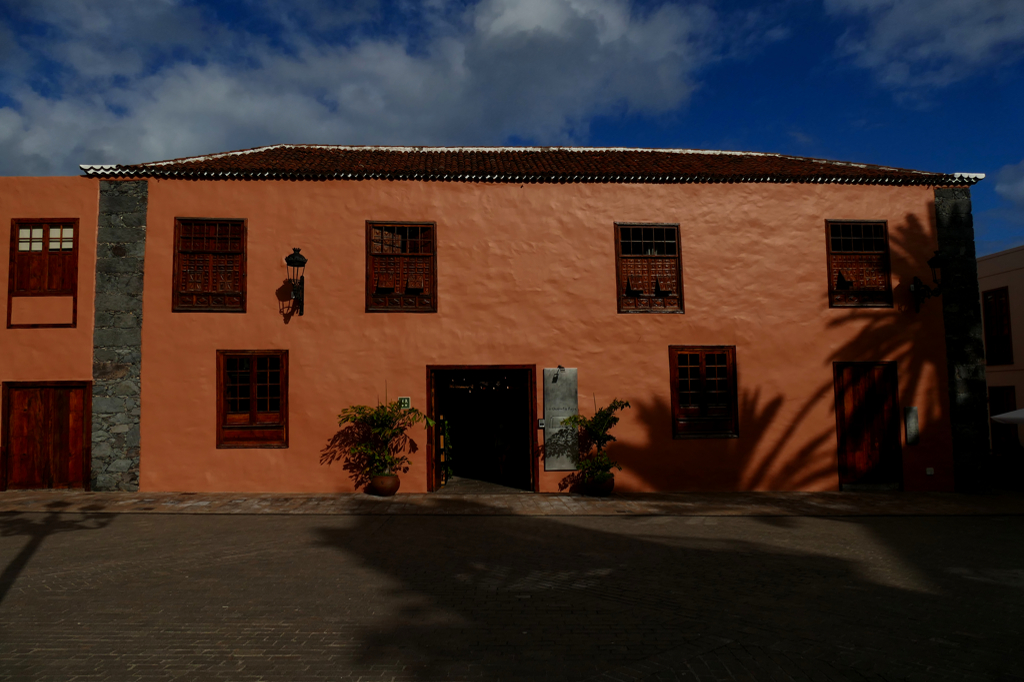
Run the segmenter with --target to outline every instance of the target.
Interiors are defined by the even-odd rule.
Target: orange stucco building
[[[13,231],[0,267],[9,267],[8,326],[0,331],[0,377],[4,383],[3,484],[7,487],[72,485],[143,490],[349,492],[354,482],[341,465],[321,465],[343,407],[401,396],[450,427],[446,444],[440,428],[420,429],[401,492],[432,491],[444,482],[444,457],[456,473],[541,492],[556,491],[567,470],[542,456],[545,434],[557,427],[558,409],[588,413],[615,398],[629,401],[610,451],[621,466],[615,490],[832,490],[862,486],[949,491],[971,476],[971,444],[978,431],[975,401],[980,332],[968,189],[979,178],[770,155],[654,150],[276,147],[135,166],[84,166],[82,178],[0,178],[0,210]],[[77,261],[76,320],[40,281],[73,254]],[[303,314],[297,315],[285,259],[297,247],[305,257]],[[941,297],[922,298],[913,278],[932,281],[928,260],[943,251]],[[64,435],[45,438],[31,435],[59,421]],[[57,452],[81,439],[81,452],[69,462]],[[967,297],[975,309],[958,308],[957,281]],[[550,385],[573,386],[569,402]],[[967,239],[970,253],[948,248]]]

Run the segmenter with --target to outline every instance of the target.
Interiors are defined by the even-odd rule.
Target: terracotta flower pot
[[[385,475],[372,476],[366,490],[370,494],[380,496],[392,496],[396,494],[400,486],[400,480],[398,476],[394,474]]]
[[[606,497],[610,495],[614,488],[614,477],[587,481],[583,484],[581,492],[585,495],[599,497]]]

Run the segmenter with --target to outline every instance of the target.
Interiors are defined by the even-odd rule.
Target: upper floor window
[[[665,225],[616,223],[618,313],[653,312],[683,312],[683,297],[679,230],[678,225]]]
[[[891,284],[887,226],[885,222],[847,221],[826,221],[830,307],[892,307],[893,300]]]
[[[60,220],[13,220],[12,225],[9,283],[10,294],[17,296],[43,295],[47,296],[74,295],[77,291],[77,269],[78,219],[64,219]]]
[[[983,324],[986,361],[986,365],[1014,365],[1010,317],[1008,286],[982,292],[983,308]]]
[[[72,218],[60,219],[12,219],[9,267],[7,327],[75,327],[77,313],[79,220]],[[42,306],[44,301],[28,301],[32,297],[47,297],[51,300],[62,296],[61,311],[53,320],[21,322],[25,311]],[[15,299],[18,299],[19,312],[15,315]]]
[[[175,222],[174,279],[172,310],[176,312],[246,312],[246,220],[192,219],[178,218]]]
[[[367,222],[366,312],[437,312],[436,245],[436,223],[393,223]]]
[[[670,374],[672,388],[673,434],[675,438],[738,437],[737,388],[734,346],[669,346]]]
[[[283,448],[288,446],[288,350],[250,351],[221,351],[217,352],[217,418],[217,448],[244,448],[267,447]]]

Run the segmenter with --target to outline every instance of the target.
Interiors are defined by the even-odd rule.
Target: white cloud
[[[1006,165],[999,170],[996,177],[995,191],[1000,197],[1013,204],[1019,218],[1024,219],[1024,161],[1017,164]]]
[[[23,5],[4,0],[21,20],[43,28],[0,55],[0,93],[15,105],[0,108],[0,174],[76,173],[79,163],[132,163],[276,143],[391,144],[494,144],[514,136],[547,144],[585,140],[589,118],[599,113],[623,110],[658,114],[686,103],[704,66],[777,37],[781,27],[724,18],[703,4],[667,3],[641,15],[631,11],[627,0],[483,0],[471,6],[434,0],[408,7],[408,15],[380,30],[381,12],[374,2],[351,3],[341,10],[322,0],[253,2],[244,22],[228,25],[196,5],[175,0],[39,0]]]
[[[873,70],[883,84],[901,90],[920,90],[924,88],[945,86],[965,78],[981,70],[1014,62],[1024,56],[1024,3],[1020,0],[824,0],[826,12],[844,18],[855,17],[863,20],[862,26],[848,30],[840,39],[838,47],[841,55],[852,59],[857,65]]]

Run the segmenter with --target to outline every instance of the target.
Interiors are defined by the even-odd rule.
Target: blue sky
[[[442,145],[559,145],[693,148],[774,152],[939,171],[987,173],[973,191],[979,255],[1024,243],[1024,0],[780,0],[776,2],[577,0],[353,0],[344,3],[315,0],[0,0],[0,175],[77,174],[80,163],[133,163],[281,143]]]

